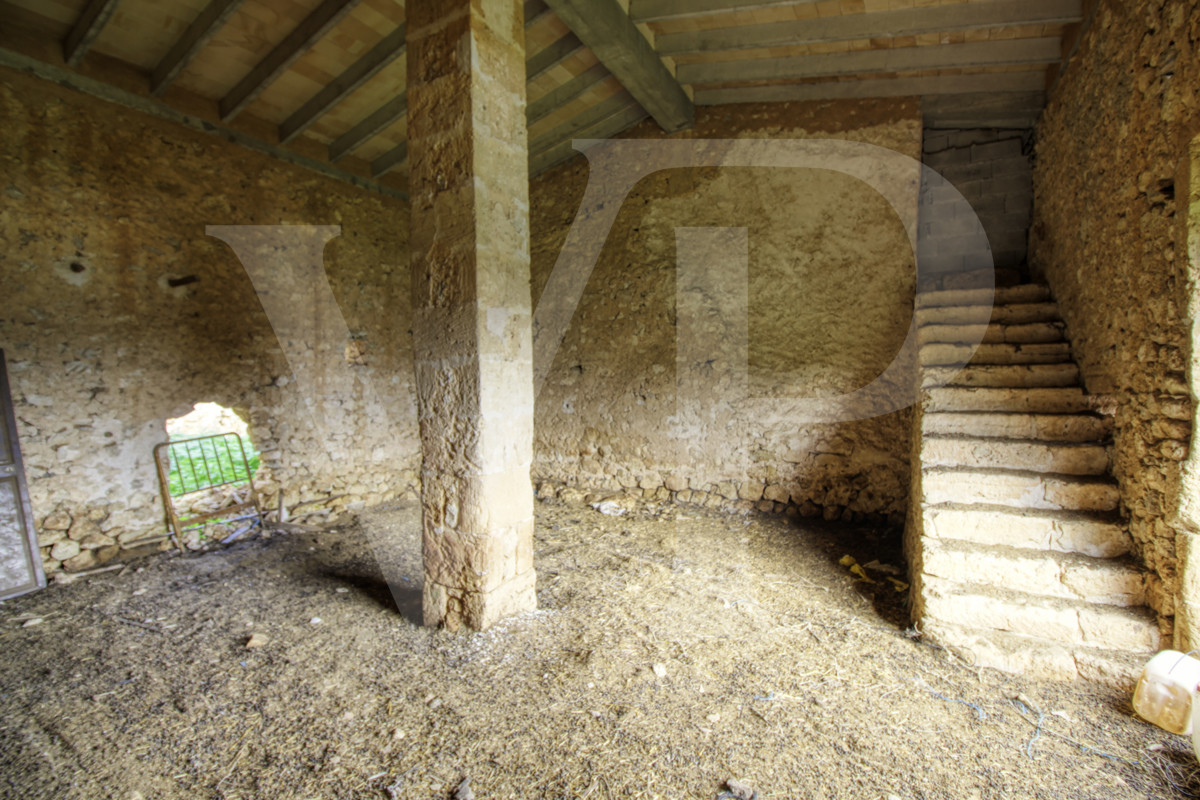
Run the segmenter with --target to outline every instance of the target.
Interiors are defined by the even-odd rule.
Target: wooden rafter
[[[528,104],[526,114],[527,124],[532,124],[548,116],[555,111],[580,97],[593,87],[612,75],[602,64],[597,64],[533,102]]]
[[[574,34],[569,34],[557,40],[527,59],[526,64],[526,78],[528,82],[534,80],[583,49],[584,45]]]
[[[329,151],[330,159],[335,162],[346,156],[405,116],[407,111],[407,102],[406,93],[401,93],[354,126],[330,145]]]
[[[287,144],[326,113],[403,54],[406,48],[406,26],[402,23],[397,29],[383,39],[351,66],[345,70],[284,121],[280,127],[280,141]]]
[[[151,81],[152,93],[156,96],[161,96],[175,79],[179,76],[192,60],[230,18],[244,0],[212,0],[154,68]]]
[[[312,12],[240,81],[220,102],[220,116],[223,121],[229,121],[248,106],[257,96],[279,77],[333,27],[345,17],[362,0],[325,0]]]
[[[100,34],[115,12],[120,0],[90,0],[70,31],[64,43],[64,59],[69,67],[77,67]]]
[[[574,139],[606,139],[626,130],[650,116],[639,104],[629,105],[588,127],[582,129],[550,148],[530,158],[530,175],[535,176],[575,156],[578,152],[573,145]]]
[[[800,79],[829,76],[910,71],[930,69],[969,68],[1053,63],[1059,61],[1061,44],[1057,37],[1018,39],[947,45],[935,45],[793,57],[685,64],[678,67],[680,82],[695,85],[747,81]]]
[[[547,4],[572,31],[594,54],[666,132],[674,132],[690,126],[693,119],[692,102],[646,38],[641,33],[617,0],[547,0]]]
[[[698,53],[812,44],[824,42],[856,40],[882,36],[895,37],[1001,27],[1075,23],[1082,19],[1081,0],[992,0],[984,2],[922,7],[801,20],[787,21],[666,34],[656,37],[655,46],[660,54],[670,56]]]
[[[779,84],[767,86],[708,89],[701,88],[696,91],[696,105],[716,105],[751,102],[800,102],[854,98],[923,96],[992,93],[1015,93],[1024,94],[1041,92],[1044,88],[1045,76],[1041,71],[1026,71],[965,75],[885,78],[798,84]]]
[[[741,10],[756,10],[776,7],[820,2],[820,0],[630,0],[630,16],[636,24],[642,23],[707,16]]]
[[[402,143],[381,155],[372,162],[371,169],[373,178],[378,179],[387,173],[403,164],[407,158],[407,142]]]

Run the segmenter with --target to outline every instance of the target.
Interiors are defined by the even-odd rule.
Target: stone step
[[[1145,606],[1127,608],[1076,600],[1036,596],[983,584],[959,583],[929,576],[923,577],[920,601],[927,621],[939,624],[955,624],[956,620],[970,620],[971,628],[1000,631],[1046,639],[1065,645],[1141,653],[1154,653],[1162,646],[1162,638],[1154,612]]]
[[[998,505],[1012,508],[1075,511],[1113,511],[1118,508],[1120,499],[1119,489],[1112,481],[1078,476],[1060,476],[1032,473],[946,468],[932,468],[922,472],[921,480],[924,503],[928,506],[948,504],[959,505]]]
[[[1092,402],[1080,387],[1037,388],[1029,389],[945,386],[927,390],[925,412],[985,412],[1063,414],[1075,414],[1092,410]]]
[[[1065,341],[1065,324],[1060,322],[1047,322],[1009,325],[980,322],[975,324],[963,325],[947,325],[941,324],[921,326],[918,330],[918,343],[922,348],[935,343],[958,344],[972,344],[976,343],[991,344],[1023,344],[1056,343]]]
[[[1019,271],[1011,268],[995,268],[993,269],[961,270],[943,273],[921,272],[919,282],[922,291],[969,289],[994,286],[998,287],[1018,285],[1023,282]]]
[[[957,386],[995,388],[1025,388],[1068,387],[1077,385],[1079,380],[1079,368],[1073,363],[1056,364],[1004,365],[987,365],[973,366],[962,369],[946,368],[930,368],[923,371],[922,382],[923,387],[940,386]]]
[[[1025,440],[979,438],[975,437],[942,437],[924,436],[921,443],[920,456],[923,467],[964,467],[1036,472],[1066,475],[1106,475],[1109,469],[1109,455],[1106,447],[1097,444],[1049,443]]]
[[[948,343],[932,343],[920,348],[920,362],[922,366],[963,365],[989,365],[1067,363],[1071,360],[1070,345],[1064,342],[1031,344],[981,344],[975,347],[969,345]]]
[[[1145,572],[1126,559],[1093,558],[1076,554],[1015,548],[922,537],[922,572],[926,575],[957,583],[1001,586],[1006,590],[1032,595],[1123,607],[1144,606],[1147,601],[1147,585]]]
[[[1013,286],[997,286],[994,290],[984,289],[953,289],[922,292],[917,295],[917,307],[965,306],[1026,304],[1052,301],[1049,286],[1041,284],[1021,284]]]
[[[1055,302],[1041,302],[990,306],[980,305],[918,307],[916,311],[917,325],[958,325],[991,323],[1006,325],[1061,322],[1061,318]]]
[[[1090,414],[1059,414],[964,412],[935,412],[922,415],[922,431],[924,435],[960,435],[989,438],[1002,438],[1057,442],[1104,442],[1111,436],[1113,419]]]
[[[952,506],[943,505],[923,508],[922,528],[925,538],[991,545],[1079,554],[1096,558],[1116,558],[1132,553],[1132,542],[1125,525],[1111,514],[1022,509],[999,506]]]
[[[1105,685],[1126,694],[1131,692],[1148,659],[1148,653],[1129,653],[1078,646],[1072,647],[1045,638],[991,630],[986,631],[942,622],[929,622],[921,627],[924,637],[954,652],[971,666],[986,667],[1045,680],[1071,680],[1082,679]]]

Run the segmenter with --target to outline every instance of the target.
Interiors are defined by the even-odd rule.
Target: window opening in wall
[[[215,403],[200,403],[188,415],[167,421],[168,440],[156,446],[154,451],[168,523],[177,546],[181,549],[201,550],[214,542],[227,543],[262,525],[262,512],[252,479],[259,466],[259,454],[250,442],[245,423],[236,413]]]

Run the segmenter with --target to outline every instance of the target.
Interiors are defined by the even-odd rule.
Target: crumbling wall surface
[[[164,421],[206,400],[237,408],[248,417],[251,437],[262,451],[268,495],[283,485],[287,503],[345,495],[329,502],[333,508],[382,501],[412,486],[419,456],[412,400],[406,252],[407,207],[399,201],[361,191],[192,132],[11,72],[0,74],[0,113],[3,204],[0,208],[0,343],[7,355],[34,512],[50,568],[82,569],[116,554],[120,546],[165,528],[151,448],[165,439]],[[326,272],[351,334],[332,340],[286,343],[302,369],[294,374],[241,262],[227,244],[204,233],[208,225],[340,225],[343,232],[324,249]],[[314,298],[305,286],[295,285],[277,300],[303,320]],[[384,416],[363,414],[368,381],[383,400]]]
[[[1200,4],[1194,0],[1147,0],[1135,3],[1102,0],[1063,77],[1052,93],[1037,132],[1034,215],[1031,237],[1031,266],[1049,281],[1059,305],[1088,390],[1115,398],[1114,469],[1140,556],[1163,580],[1165,589],[1156,605],[1169,618],[1178,586],[1176,538],[1173,520],[1181,463],[1188,452],[1193,404],[1188,375],[1189,292],[1194,292],[1183,237],[1185,215],[1181,210],[1189,141],[1200,131]]]
[[[626,198],[537,400],[534,473],[538,479],[585,489],[622,490],[714,506],[798,511],[846,519],[904,515],[908,480],[909,413],[904,410],[858,421],[812,421],[794,413],[796,398],[832,398],[871,383],[897,355],[911,321],[915,276],[911,244],[901,219],[878,192],[853,177],[828,169],[741,168],[667,169],[644,178]],[[733,373],[725,355],[689,356],[701,370],[712,367],[701,427],[682,425],[676,363],[680,332],[712,329],[706,319],[678,319],[676,237],[677,227],[748,227],[748,381],[755,408],[725,402]],[[921,121],[915,100],[880,100],[805,104],[746,105],[697,109],[696,128],[673,138],[834,138],[873,143],[919,160],[921,153]],[[531,189],[532,269],[535,304],[540,299],[579,206],[588,177],[586,161],[578,158],[534,180]],[[883,176],[916,204],[919,173],[914,167]],[[648,121],[623,136],[650,140],[664,135]],[[898,382],[877,388],[882,398],[909,389]],[[707,265],[716,274],[739,268],[735,260]]]

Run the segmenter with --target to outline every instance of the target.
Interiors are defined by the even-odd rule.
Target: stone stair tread
[[[923,634],[934,642],[954,652],[971,666],[986,667],[1048,680],[1073,680],[1081,678],[1102,684],[1126,693],[1131,692],[1148,658],[1147,653],[1132,653],[1079,646],[1070,647],[1046,638],[938,622],[924,627]]]
[[[1034,388],[942,386],[926,390],[927,399],[926,412],[951,412],[974,411],[1015,413],[1070,414],[1093,411],[1093,403],[1079,386],[1059,387],[1038,387]]]
[[[918,327],[918,342],[922,347],[932,343],[945,343],[954,344],[980,342],[988,344],[1025,344],[1065,342],[1065,322],[1049,322],[1022,324],[1006,324],[979,322],[971,324],[929,324]]]
[[[949,503],[969,505],[1007,505],[1020,508],[1108,511],[1117,509],[1120,498],[1116,482],[1106,476],[1083,476],[985,468],[932,467],[921,471],[923,502],[926,507]]]
[[[955,624],[949,617],[971,620],[973,627],[1041,637],[1070,645],[1137,652],[1156,652],[1162,644],[1155,613],[1146,606],[1115,606],[1080,600],[1030,594],[991,584],[955,582],[929,576],[922,576],[921,602],[929,619]]]
[[[980,438],[1024,439],[1031,441],[1096,443],[1109,441],[1113,423],[1112,419],[1088,412],[1072,414],[1042,414],[1025,412],[944,411],[926,413],[922,418],[922,434],[926,436],[955,435],[968,435]]]
[[[1025,509],[1006,506],[946,504],[922,508],[922,530],[926,538],[947,541],[960,541],[984,545],[998,545],[1058,552],[1073,552],[1100,558],[1116,558],[1132,552],[1132,542],[1124,522],[1114,512]]]
[[[921,272],[919,281],[923,291],[934,290],[930,287],[942,287],[946,289],[961,289],[994,286],[998,287],[1017,285],[1026,282],[1018,270],[1011,268],[987,268],[985,269],[959,269],[943,273]]]
[[[940,386],[955,387],[1008,388],[1017,389],[1071,387],[1077,386],[1079,379],[1079,368],[1073,363],[1055,364],[979,365],[968,366],[962,369],[937,367],[925,369],[922,383],[924,387]]]
[[[1117,606],[1143,606],[1147,604],[1146,570],[1129,557],[1099,558],[1081,554],[990,544],[934,539],[923,542],[923,569],[926,574],[955,583],[989,584],[1000,575],[1007,589],[1039,597],[1048,597]]]
[[[1046,442],[1024,439],[973,437],[958,435],[926,435],[921,439],[920,452],[923,469],[935,466],[947,467],[1011,469],[1053,474],[1086,475],[1105,475],[1109,470],[1109,453],[1106,447],[1097,443],[1061,442]]]
[[[1049,301],[1051,297],[1050,288],[1046,284],[1028,283],[1011,286],[997,286],[993,289],[944,289],[921,292],[917,294],[918,307],[964,306],[985,304],[990,306]]]
[[[1005,343],[985,343],[975,346],[958,343],[930,342],[920,346],[919,359],[923,367],[957,365],[1057,364],[1071,362],[1070,346],[1065,342],[1019,344]]]
[[[1004,324],[1024,324],[1042,322],[1061,322],[1056,302],[1034,302],[999,305],[917,306],[915,314],[917,325],[942,324],[982,324],[990,322]]]

